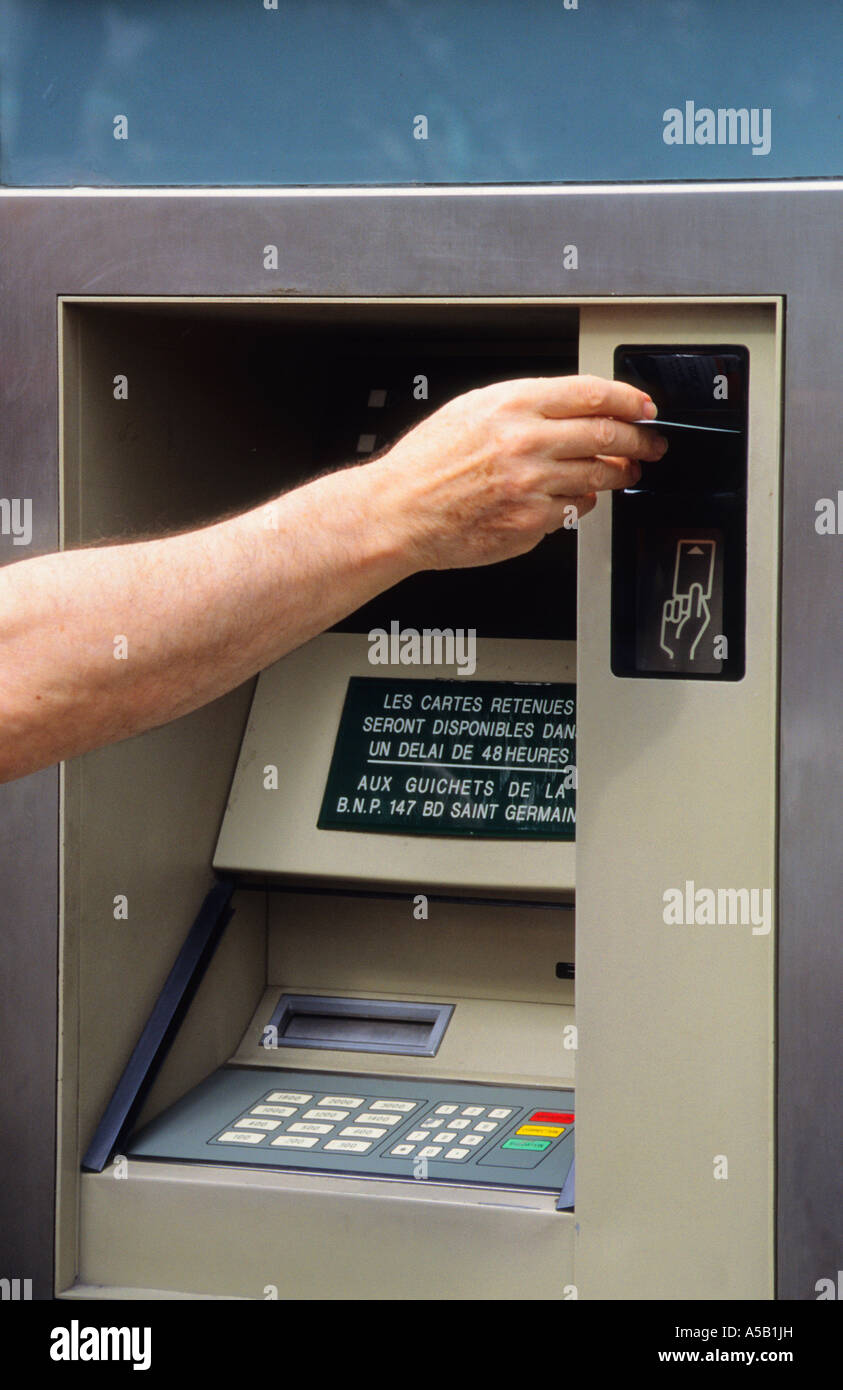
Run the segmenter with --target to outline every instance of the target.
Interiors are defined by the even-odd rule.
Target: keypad
[[[490,1108],[474,1104],[463,1104],[456,1100],[435,1105],[432,1113],[425,1116],[407,1132],[397,1136],[385,1151],[385,1156],[396,1158],[436,1159],[449,1164],[457,1164],[478,1156],[478,1149],[487,1142],[491,1145],[504,1120],[517,1114],[526,1115],[526,1110],[516,1111],[511,1107]],[[494,1112],[498,1118],[490,1118]]]
[[[128,1141],[129,1156],[371,1177],[560,1191],[573,1158],[573,1090],[564,1088],[515,1086],[424,1077],[387,1077],[230,1066],[221,1068]]]
[[[272,1090],[263,1095],[248,1111],[236,1117],[208,1142],[220,1145],[247,1144],[251,1147],[264,1141],[271,1147],[365,1155],[375,1151],[401,1127],[412,1126],[429,1105],[425,1099],[398,1098],[387,1100],[358,1093],[346,1095],[333,1091],[327,1094]],[[413,1153],[420,1141],[417,1136],[409,1143],[408,1154]],[[430,1132],[426,1129],[420,1132],[422,1140],[430,1141]],[[433,1121],[439,1128],[441,1119]]]
[[[513,1119],[524,1121],[516,1134],[534,1139],[556,1137],[564,1133],[564,1126],[527,1124],[528,1119],[556,1119],[558,1112],[531,1112],[529,1108],[491,1107],[454,1100],[433,1104],[425,1098],[385,1099],[357,1093],[347,1096],[336,1091],[326,1094],[271,1090],[240,1116],[233,1116],[225,1128],[208,1142],[220,1145],[265,1143],[272,1147],[362,1155],[379,1153],[388,1158],[440,1160],[451,1165],[479,1157],[478,1149],[495,1144],[504,1128],[511,1132]],[[522,1138],[515,1147],[527,1149]]]

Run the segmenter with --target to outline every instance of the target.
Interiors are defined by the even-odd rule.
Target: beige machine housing
[[[773,938],[742,926],[665,926],[662,894],[673,885],[775,887],[778,509],[781,307],[777,300],[161,300],[62,300],[60,311],[64,544],[194,523],[265,497],[279,480],[275,414],[264,418],[231,347],[239,335],[332,331],[344,323],[504,329],[549,341],[564,328],[583,370],[611,377],[617,344],[734,342],[750,349],[746,677],[734,683],[622,680],[609,667],[611,509],[604,500],[580,531],[577,644],[481,639],[476,679],[577,680],[578,843],[446,840],[317,830],[315,822],[348,676],[369,673],[365,634],[327,633],[233,693],[168,726],[70,762],[64,767],[57,1291],[61,1296],[369,1299],[770,1298],[773,1293]],[[240,876],[234,916],[140,1117],[153,1118],[226,1061],[271,1067],[259,1033],[281,992],[430,1000],[458,1005],[435,1058],[288,1051],[290,1068],[577,1087],[576,1213],[557,1211],[553,1194],[116,1159],[101,1173],[80,1173],[80,1159],[210,881],[212,865]],[[285,451],[298,462],[281,481],[307,474],[307,429],[290,400]],[[267,731],[284,778],[270,805],[250,769],[265,756]],[[124,409],[115,409],[111,390],[116,358],[133,385]],[[254,450],[246,469],[238,431],[248,411]],[[555,967],[574,960],[574,905],[577,919],[576,988]],[[431,895],[427,921],[411,912],[417,893]],[[127,899],[128,919],[114,919],[116,895]]]

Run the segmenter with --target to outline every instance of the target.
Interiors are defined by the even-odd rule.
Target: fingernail
[[[667,452],[669,445],[668,440],[663,436],[657,434],[655,441],[659,449],[659,457],[663,456]]]
[[[643,411],[644,417],[648,419],[652,419],[656,417],[658,413],[657,407],[651,398],[647,397],[645,400]]]

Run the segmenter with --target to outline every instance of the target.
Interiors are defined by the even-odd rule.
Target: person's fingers
[[[579,460],[584,458],[621,456],[653,461],[661,459],[667,450],[668,442],[659,433],[607,417],[581,417],[562,420],[551,420],[526,416],[498,431],[498,441],[503,451],[522,458],[544,457],[554,461]]]
[[[656,462],[663,457],[668,447],[668,441],[656,432],[634,426],[624,421],[602,416],[590,418],[582,417],[556,421],[539,426],[539,437],[552,457],[557,459],[619,455]]]
[[[587,374],[581,375],[540,378],[530,378],[514,383],[513,403],[528,406],[549,418],[560,419],[578,416],[611,416],[630,421],[655,418],[657,412],[650,397],[643,392],[624,383]]]
[[[557,464],[555,470],[549,474],[545,482],[545,488],[550,496],[574,495],[578,496],[613,489],[620,489],[634,486],[640,479],[641,469],[636,460],[625,457],[599,457],[566,460]]]

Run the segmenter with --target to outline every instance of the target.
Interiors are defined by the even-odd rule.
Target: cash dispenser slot
[[[435,1056],[454,1011],[454,1006],[401,1001],[283,994],[279,1000],[268,1026],[272,1046],[385,1053],[427,1057]]]

